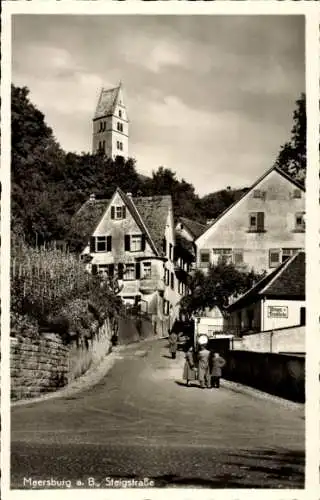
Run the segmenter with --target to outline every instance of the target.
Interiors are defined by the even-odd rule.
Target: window
[[[123,111],[119,110],[119,117],[122,118],[122,112]]]
[[[298,199],[300,199],[302,196],[301,190],[299,189],[295,189],[293,192],[293,198]]]
[[[170,278],[170,273],[168,269],[165,269],[165,283],[168,287]]]
[[[305,218],[304,220],[305,215],[304,212],[300,212],[295,214],[295,231],[302,232],[306,231],[305,230]]]
[[[241,249],[235,249],[234,252],[234,264],[235,266],[239,266],[243,264],[243,250]]]
[[[298,250],[299,249],[293,248],[282,248],[282,262],[283,262],[294,255]]]
[[[264,212],[254,212],[249,214],[249,232],[263,232],[265,231],[264,226]]]
[[[131,264],[126,264],[125,267],[123,277],[124,280],[134,280],[135,278],[135,264],[133,263]]]
[[[174,275],[172,271],[171,274],[171,289],[174,289]]]
[[[123,124],[119,122],[117,122],[117,130],[121,132],[123,132]]]
[[[112,206],[111,209],[111,219],[115,219],[117,220],[126,218],[126,207],[124,206]]]
[[[202,250],[201,252],[200,250],[200,267],[208,267],[210,262],[210,252],[206,250]]]
[[[147,279],[151,278],[151,262],[144,262],[143,265],[143,278]]]
[[[112,237],[110,236],[97,236],[95,240],[96,242],[96,249],[95,247],[96,252],[102,252],[111,251],[112,243]]]
[[[172,252],[173,246],[170,242],[169,247],[169,259],[172,260]]]
[[[233,253],[231,248],[227,248],[221,249],[214,248],[213,251],[213,263],[216,264],[219,262],[223,262],[227,264],[228,264],[232,263],[233,259]]]
[[[258,189],[257,189],[253,191],[253,196],[254,198],[265,199],[266,193],[265,191],[262,191]]]
[[[123,143],[121,141],[117,141],[117,149],[122,151],[123,149]]]
[[[269,266],[270,268],[274,268],[278,266],[281,262],[281,249],[270,249],[269,252]]]
[[[134,252],[135,251],[141,251],[142,249],[142,235],[131,235],[131,246],[130,250]]]
[[[163,313],[166,315],[170,314],[169,313],[169,308],[170,304],[168,300],[164,299],[163,304]]]

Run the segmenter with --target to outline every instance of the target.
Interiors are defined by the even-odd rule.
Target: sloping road
[[[286,405],[270,398],[263,399],[230,390],[226,384],[219,389],[203,390],[197,387],[185,387],[181,382],[183,354],[179,353],[177,361],[169,358],[165,340],[131,345],[118,353],[118,359],[108,374],[93,388],[69,397],[12,408],[11,488],[30,488],[34,481],[71,481],[63,486],[80,487],[107,487],[111,483],[107,478],[153,478],[156,487],[169,486],[227,488],[302,488],[304,484],[304,406]],[[33,486],[43,488],[44,482]]]

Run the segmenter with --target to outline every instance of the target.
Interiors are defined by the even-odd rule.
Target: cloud
[[[29,86],[31,100],[43,111],[58,140],[66,150],[91,150],[91,122],[100,88],[114,85],[121,79],[124,84],[130,122],[130,151],[137,159],[138,170],[147,174],[160,165],[167,166],[194,184],[197,190],[203,194],[222,187],[249,184],[272,164],[281,145],[289,138],[295,101],[304,89],[304,24],[302,16],[101,16],[19,16],[14,21],[13,52],[13,83]]]

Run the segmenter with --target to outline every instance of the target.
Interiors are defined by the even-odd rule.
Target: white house
[[[233,263],[238,269],[251,271],[252,267],[257,272],[265,271],[268,273],[296,252],[305,248],[305,189],[278,168],[273,167],[257,180],[243,196],[220,215],[195,241],[197,249],[197,267],[205,271],[211,263],[216,263],[220,260]]]

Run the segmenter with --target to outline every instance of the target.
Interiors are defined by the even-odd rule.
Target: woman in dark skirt
[[[196,380],[196,369],[194,361],[194,351],[192,345],[187,351],[185,355],[185,362],[183,372],[183,379],[186,380],[186,385],[188,386],[189,385],[189,381]]]

